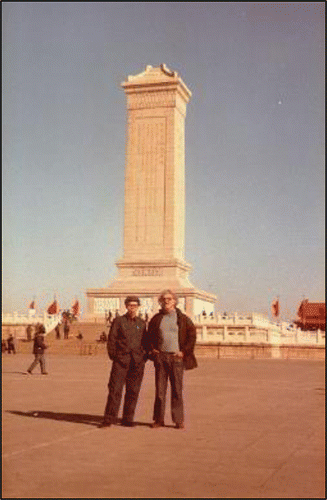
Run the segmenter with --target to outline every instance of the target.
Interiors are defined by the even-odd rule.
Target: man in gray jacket
[[[100,427],[107,427],[116,422],[122,396],[124,385],[126,388],[123,411],[122,425],[130,427],[134,426],[133,420],[138,397],[144,373],[144,368],[146,359],[145,340],[146,324],[137,314],[140,302],[138,297],[128,296],[125,301],[127,312],[124,316],[117,315],[112,324],[110,330],[107,345],[109,357],[113,362],[108,386],[109,392],[103,421]]]

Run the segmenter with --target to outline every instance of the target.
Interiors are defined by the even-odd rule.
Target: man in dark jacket
[[[177,296],[170,290],[166,290],[159,296],[159,302],[161,309],[150,321],[148,329],[147,341],[150,359],[153,359],[155,367],[155,384],[156,390],[152,428],[164,426],[165,407],[168,378],[171,386],[171,411],[172,419],[178,429],[184,428],[184,417],[182,392],[183,380],[183,370],[196,368],[197,364],[194,354],[194,348],[196,340],[196,330],[192,321],[176,307],[177,303]]]
[[[47,347],[44,342],[44,337],[45,329],[43,324],[37,324],[36,331],[34,339],[33,350],[33,354],[35,355],[35,359],[27,371],[30,375],[31,374],[36,365],[40,363],[41,372],[43,375],[47,375],[45,367],[45,361],[44,352]]]
[[[16,354],[14,339],[13,335],[11,334],[10,334],[7,339],[7,350],[9,355],[12,351],[14,355],[15,354]]]
[[[104,415],[103,423],[99,427],[107,427],[116,422],[122,396],[124,385],[126,388],[123,411],[122,425],[130,427],[134,425],[133,420],[138,397],[143,377],[146,357],[146,352],[144,344],[146,328],[145,322],[136,315],[140,304],[138,297],[128,296],[125,301],[127,312],[124,316],[117,315],[112,324],[110,330],[107,345],[109,357],[113,362],[108,386],[109,388],[109,393]]]

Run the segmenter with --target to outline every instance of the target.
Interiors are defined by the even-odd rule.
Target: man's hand
[[[181,351],[177,351],[179,352],[174,353],[174,356],[179,358],[183,358],[184,357],[184,353]]]

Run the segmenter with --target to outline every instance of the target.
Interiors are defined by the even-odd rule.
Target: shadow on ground
[[[98,426],[103,420],[103,416],[92,415],[88,414],[66,413],[62,413],[47,411],[43,411],[37,410],[25,412],[22,411],[8,410],[8,414],[9,413],[16,415],[25,417],[40,418],[63,421],[76,423],[80,423],[93,426]],[[150,427],[151,423],[138,422],[134,422],[135,426],[139,426]],[[117,419],[117,424],[121,424],[121,419]],[[165,427],[174,427],[168,425]]]
[[[4,371],[1,373],[6,374],[17,374],[28,375],[28,374],[25,370],[24,372],[20,371]]]

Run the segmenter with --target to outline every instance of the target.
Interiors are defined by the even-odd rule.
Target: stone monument
[[[125,183],[124,241],[122,258],[117,262],[118,274],[106,288],[92,289],[87,290],[88,319],[103,318],[106,311],[124,311],[124,300],[128,294],[137,294],[141,300],[141,312],[148,312],[150,316],[159,309],[157,299],[163,289],[170,288],[179,295],[179,307],[192,317],[205,310],[207,314],[213,313],[216,296],[193,287],[188,278],[191,267],[184,258],[185,206],[185,126],[186,106],[191,96],[191,92],[177,73],[170,70],[163,64],[158,67],[147,66],[144,72],[128,78],[122,85],[127,98],[127,137]]]

